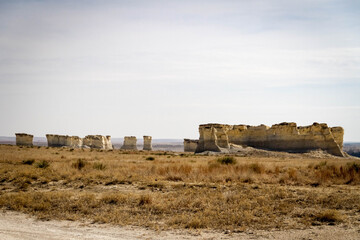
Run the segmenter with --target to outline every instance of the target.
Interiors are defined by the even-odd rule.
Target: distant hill
[[[360,143],[354,142],[350,142],[348,143],[344,143],[343,150],[349,154],[353,156],[360,157]]]

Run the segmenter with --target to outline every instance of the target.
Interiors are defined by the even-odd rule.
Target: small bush
[[[350,172],[352,169],[354,172],[359,173],[360,171],[360,164],[355,162],[351,163],[348,163],[347,166]]]
[[[333,223],[335,222],[339,222],[343,221],[343,217],[338,211],[334,210],[325,210],[325,211],[317,213],[315,216],[315,220],[322,222],[329,222]]]
[[[44,168],[44,169],[50,166],[50,163],[48,161],[44,160],[43,160],[37,163],[37,165],[38,168]]]
[[[139,200],[139,204],[138,205],[140,206],[147,205],[151,204],[152,200],[150,196],[148,195],[142,195]]]
[[[29,159],[27,160],[23,160],[22,163],[27,165],[31,165],[36,161],[33,159]]]
[[[234,157],[230,156],[223,156],[225,157],[218,158],[217,161],[218,162],[222,164],[226,164],[227,165],[232,164],[236,164],[236,159]]]
[[[86,163],[83,159],[79,159],[74,163],[73,162],[72,167],[76,168],[76,169],[80,170],[85,167]]]
[[[94,169],[101,170],[105,170],[106,169],[106,165],[102,163],[94,163],[93,166]]]
[[[327,161],[323,161],[318,164],[314,166],[316,167],[313,168],[318,169],[325,167],[327,165]]]
[[[166,180],[171,181],[176,181],[174,182],[179,181],[183,181],[182,177],[178,176],[170,176],[166,177]]]
[[[149,161],[154,161],[156,159],[154,157],[150,156],[145,159]]]
[[[261,174],[265,172],[265,167],[263,165],[256,163],[252,163],[254,164],[249,165],[249,167],[252,171],[256,173]]]

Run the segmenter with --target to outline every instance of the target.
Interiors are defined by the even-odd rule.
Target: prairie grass
[[[228,156],[232,163],[222,163],[217,156],[202,156],[187,154],[182,156],[169,152],[153,152],[157,161],[148,161],[149,153],[130,151],[96,151],[88,149],[46,148],[23,148],[0,145],[0,207],[32,214],[44,219],[92,220],[93,222],[143,226],[156,228],[203,228],[239,230],[249,229],[292,228],[307,227],[313,224],[337,224],[342,222],[355,224],[360,216],[360,162],[356,159],[335,158],[323,159],[303,157],[283,159],[272,157],[248,157]],[[40,169],[37,163],[48,162],[48,166]],[[24,163],[32,158],[35,164]]]

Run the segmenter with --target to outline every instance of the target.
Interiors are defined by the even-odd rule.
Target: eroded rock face
[[[93,135],[87,135],[83,140],[83,146],[86,146],[91,148],[102,149],[108,150],[113,149],[111,141],[111,136]]]
[[[81,138],[77,136],[59,135],[53,134],[46,134],[46,136],[49,148],[50,147],[64,147],[77,148],[81,148],[83,144],[82,143],[82,138]]]
[[[213,124],[204,124],[206,125],[201,125],[199,126],[199,130],[200,136],[198,145],[195,152],[198,153],[206,151],[221,152],[221,150],[218,144],[217,143],[217,128],[220,128],[220,124],[216,124],[216,126],[213,126]]]
[[[184,152],[195,152],[199,142],[199,140],[188,139],[184,139]]]
[[[125,137],[124,138],[124,143],[122,147],[120,148],[123,150],[137,150],[137,145],[136,147],[137,140],[135,136],[127,136]]]
[[[150,136],[143,136],[143,140],[144,144],[143,146],[143,150],[146,150],[151,151],[152,149],[152,137]],[[136,143],[135,144],[136,146]]]
[[[16,137],[16,145],[19,146],[33,146],[33,135],[28,134],[24,133],[15,133]]]
[[[269,127],[265,125],[256,126],[242,125],[205,124],[199,126],[200,137],[197,152],[217,150],[216,146],[226,149],[229,143],[240,145],[244,145],[263,149],[292,152],[305,152],[310,150],[321,149],[337,156],[345,156],[342,150],[344,129],[340,127],[329,128],[326,123],[315,123],[309,126],[301,127],[297,127],[296,123],[280,123]],[[211,129],[215,129],[215,143],[214,141],[214,137],[211,133],[210,135]]]

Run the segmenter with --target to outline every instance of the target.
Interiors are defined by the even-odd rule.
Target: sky
[[[269,126],[282,122],[295,122],[299,125],[309,125],[315,122],[324,122],[331,126],[342,126],[345,130],[344,141],[360,141],[360,0],[313,0],[289,1],[281,0],[223,1],[208,0],[156,1],[146,0],[92,1],[0,0],[0,136],[14,136],[14,132],[24,132],[41,137],[48,133],[84,136],[90,134],[110,135],[114,137],[151,135],[155,138],[199,138],[198,125],[205,123],[245,124],[254,125],[264,124]]]

